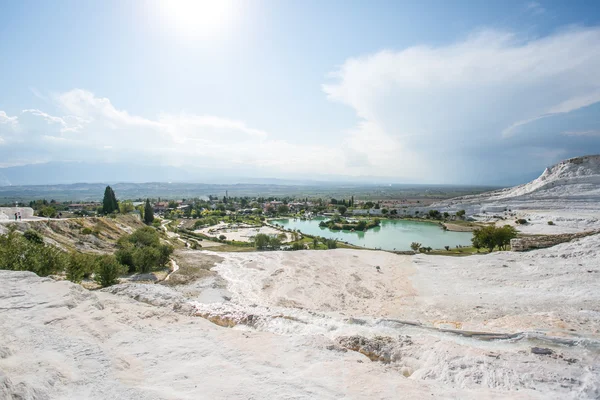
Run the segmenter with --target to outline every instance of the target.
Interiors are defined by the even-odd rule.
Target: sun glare
[[[235,13],[234,4],[232,0],[164,0],[160,2],[160,12],[171,29],[184,36],[197,39],[198,38],[212,37],[220,35],[230,27]]]

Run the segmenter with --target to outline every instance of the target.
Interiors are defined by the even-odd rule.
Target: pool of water
[[[311,220],[289,219],[276,219],[269,222],[280,225],[287,229],[297,229],[306,234],[334,239],[363,247],[403,251],[410,250],[410,243],[415,242],[421,243],[423,247],[431,247],[435,249],[442,249],[446,246],[454,247],[458,245],[471,246],[472,232],[458,232],[444,231],[437,223],[402,220],[381,220],[381,225],[363,232],[353,232],[345,230],[335,231],[319,226],[320,222],[329,218],[318,217]]]

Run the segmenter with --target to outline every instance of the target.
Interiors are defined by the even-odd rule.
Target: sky
[[[163,166],[245,177],[376,180],[383,178],[401,183],[514,184],[565,158],[600,152],[600,5],[597,1],[351,1],[186,0],[22,1],[0,0],[0,167],[69,162],[130,164],[134,168]]]

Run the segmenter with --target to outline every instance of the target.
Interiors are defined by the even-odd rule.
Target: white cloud
[[[89,121],[79,117],[75,116],[67,116],[61,117],[53,116],[40,110],[36,109],[26,109],[21,112],[26,114],[28,113],[35,116],[40,117],[45,120],[49,124],[55,124],[60,125],[60,133],[73,132],[77,132],[81,130]]]
[[[0,124],[8,125],[9,126],[13,128],[16,128],[18,124],[18,118],[17,116],[9,117],[6,112],[0,110]]]
[[[573,111],[600,101],[600,28],[582,28],[562,31],[546,37],[523,40],[511,32],[483,31],[455,43],[439,47],[417,46],[398,51],[386,50],[360,57],[348,59],[332,75],[333,82],[322,85],[330,100],[349,105],[363,121],[348,137],[348,143],[353,152],[363,153],[375,162],[380,156],[387,160],[387,170],[400,171],[407,168],[416,172],[435,164],[437,173],[450,176],[454,173],[452,157],[460,157],[466,150],[475,153],[489,152],[496,146],[506,146],[511,136],[526,133],[528,124],[545,117]],[[382,147],[375,143],[386,143]]]
[[[127,160],[149,161],[170,165],[183,165],[204,166],[214,168],[234,166],[240,168],[248,167],[265,169],[276,174],[283,172],[325,172],[343,168],[343,155],[341,150],[312,145],[296,145],[271,137],[266,131],[252,127],[242,121],[214,116],[185,113],[173,114],[164,113],[154,118],[138,116],[116,108],[108,98],[101,98],[86,90],[76,89],[54,96],[57,107],[68,115],[58,117],[37,109],[23,109],[23,115],[30,115],[47,123],[37,127],[35,120],[27,120],[26,134],[30,141],[36,136],[48,146],[47,151],[59,151],[60,147],[79,150],[69,152],[71,159],[79,157],[85,161],[91,158],[104,159],[107,154]]]

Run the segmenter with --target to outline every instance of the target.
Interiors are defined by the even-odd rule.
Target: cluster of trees
[[[132,235],[125,235],[120,238],[117,243],[117,249],[115,256],[118,262],[127,267],[129,272],[135,272],[146,273],[156,269],[165,267],[173,250],[173,246],[166,244],[161,244],[160,240],[160,236],[156,229],[151,227],[138,228]]]
[[[93,276],[97,283],[104,287],[117,283],[119,276],[127,270],[111,255],[100,255],[86,254],[73,251],[68,253],[44,242],[43,238],[37,231],[29,230],[21,234],[17,232],[14,226],[10,226],[8,233],[0,236],[0,269],[20,271],[30,271],[42,276],[65,272],[67,279],[73,282],[79,282],[85,278],[89,278]]]
[[[337,247],[337,241],[333,239],[329,239],[321,238],[320,240],[327,248],[328,249],[336,249]],[[315,237],[314,239],[313,237],[313,249],[318,249],[319,243],[319,238]]]
[[[354,196],[352,196],[350,200],[342,199],[340,200],[333,198],[330,200],[330,204],[337,205],[342,205],[348,207],[354,207]]]
[[[380,225],[380,219],[376,218],[372,220],[360,220],[355,223],[351,223],[348,221],[339,217],[334,218],[326,221],[321,221],[319,224],[320,227],[328,228],[332,230],[346,230],[365,231],[369,229]]]
[[[265,250],[270,249],[272,250],[277,249],[281,246],[282,238],[278,236],[277,237],[264,234],[257,234],[254,238],[254,244],[258,250]],[[283,236],[287,237],[284,233]]]
[[[473,245],[476,249],[485,248],[492,252],[497,247],[501,250],[505,250],[510,244],[510,240],[517,237],[517,231],[514,227],[507,225],[502,227],[488,226],[474,230],[472,241]]]
[[[413,251],[416,252],[422,252],[420,253],[431,252],[433,249],[430,247],[423,247],[421,243],[416,242],[412,242],[410,246]]]

